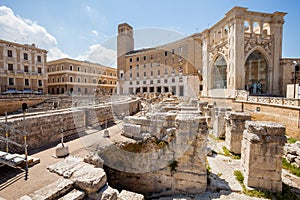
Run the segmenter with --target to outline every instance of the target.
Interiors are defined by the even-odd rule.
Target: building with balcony
[[[36,47],[35,44],[30,45],[26,44],[20,44],[3,40],[0,40],[0,93],[30,93],[37,92],[45,94],[47,93],[47,78],[46,69],[47,51]]]
[[[235,7],[226,13],[224,18],[211,27],[203,31],[174,42],[164,45],[152,48],[137,50],[134,49],[134,39],[133,28],[126,23],[119,24],[118,29],[117,47],[118,63],[118,92],[121,94],[128,94],[142,92],[172,92],[179,96],[195,96],[198,94],[203,97],[217,97],[228,98],[235,97],[237,91],[244,90],[254,95],[284,95],[286,86],[283,83],[283,69],[280,63],[282,58],[282,33],[285,13],[281,12],[267,13],[250,11],[246,8],[240,7]]]
[[[48,76],[48,94],[64,94],[66,93],[71,94],[73,93],[86,95],[93,94],[101,94],[99,95],[113,94],[115,91],[117,79],[117,69],[108,67],[98,64],[85,61],[80,61],[72,59],[66,58],[55,60],[47,63],[48,68],[47,72]]]

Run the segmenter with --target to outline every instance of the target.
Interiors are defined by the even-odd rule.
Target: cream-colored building
[[[47,63],[48,70],[48,90],[49,94],[58,94],[73,93],[86,95],[87,94],[111,94],[115,93],[116,84],[117,80],[117,69],[103,66],[99,64],[87,62],[88,61],[80,61],[67,58],[55,60]]]
[[[3,40],[0,40],[0,93],[14,93],[18,91],[18,93],[28,93],[39,92],[39,94],[47,94],[47,80],[46,69],[47,51],[36,47],[35,44],[30,45],[26,44],[20,44]]]
[[[235,7],[226,13],[224,18],[211,27],[199,33],[194,34],[181,40],[165,45],[149,49],[134,50],[134,40],[132,27],[125,23],[118,26],[118,76],[119,80],[118,91],[121,94],[126,94],[149,91],[159,92],[170,91],[180,96],[192,96],[199,93],[204,97],[234,97],[237,90],[245,90],[254,95],[284,95],[283,75],[283,70],[280,64],[282,56],[282,30],[286,13],[280,12],[268,13],[254,12],[242,7]]]

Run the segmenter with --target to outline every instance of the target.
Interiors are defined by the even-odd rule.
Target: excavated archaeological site
[[[300,142],[287,143],[286,128],[281,124],[269,121],[253,121],[250,113],[243,112],[230,106],[221,107],[216,104],[199,99],[179,98],[170,94],[158,95],[146,94],[141,97],[131,97],[113,96],[105,99],[65,98],[46,100],[37,106],[28,108],[24,124],[23,114],[13,114],[0,118],[1,126],[10,132],[8,139],[21,145],[24,139],[20,132],[26,128],[29,155],[39,160],[29,165],[28,180],[24,180],[24,167],[1,166],[0,197],[7,199],[33,200],[38,199],[69,199],[127,200],[158,199],[162,200],[173,199],[262,199],[298,199],[300,194],[300,178],[283,167],[283,160],[296,168],[300,166]],[[8,151],[23,154],[23,149],[11,143]],[[1,146],[1,150],[7,148],[5,141]],[[3,160],[7,151],[1,151]]]

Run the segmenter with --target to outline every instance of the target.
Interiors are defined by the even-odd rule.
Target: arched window
[[[268,87],[269,89],[268,82],[268,76],[269,78],[268,71],[268,65],[266,60],[262,54],[258,51],[254,51],[247,59],[245,69],[246,69],[245,74],[245,90],[249,91],[251,95],[252,94],[264,94],[268,92]]]
[[[244,21],[244,32],[249,33],[251,33],[250,26],[248,21]]]
[[[73,82],[73,77],[70,77],[70,82]]]
[[[213,88],[216,89],[221,89],[227,88],[227,65],[225,60],[223,56],[219,55],[215,61],[213,67]]]

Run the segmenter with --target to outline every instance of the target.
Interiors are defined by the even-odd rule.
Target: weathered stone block
[[[123,125],[123,132],[125,136],[140,138],[141,136],[141,125],[127,124],[128,123],[124,124]]]
[[[75,183],[75,185],[88,193],[95,192],[97,191],[105,185],[107,179],[106,174],[102,168],[95,168],[91,165],[89,165],[87,164],[82,167],[74,172],[71,178]]]
[[[84,198],[85,197],[85,193],[81,191],[75,189],[73,190],[67,194],[57,200],[80,200]]]
[[[56,199],[60,196],[61,196],[65,194],[72,189],[74,182],[70,180],[62,178],[61,178],[56,181],[38,190],[31,194],[25,196],[29,197],[30,197],[31,200],[50,199]],[[25,199],[27,197],[24,197],[24,198]]]
[[[243,133],[241,166],[245,177],[244,182],[247,186],[273,191],[277,192],[282,190],[281,183],[282,160],[283,150],[283,145],[286,141],[285,134],[285,126],[272,122],[246,121],[245,129]]]
[[[219,138],[225,138],[225,114],[227,111],[231,111],[231,108],[215,108],[214,113],[215,114],[213,123],[214,135]]]
[[[120,194],[118,196],[118,200],[130,200],[128,199],[133,200],[144,200],[144,196],[141,194],[136,193],[124,190],[122,190]]]

